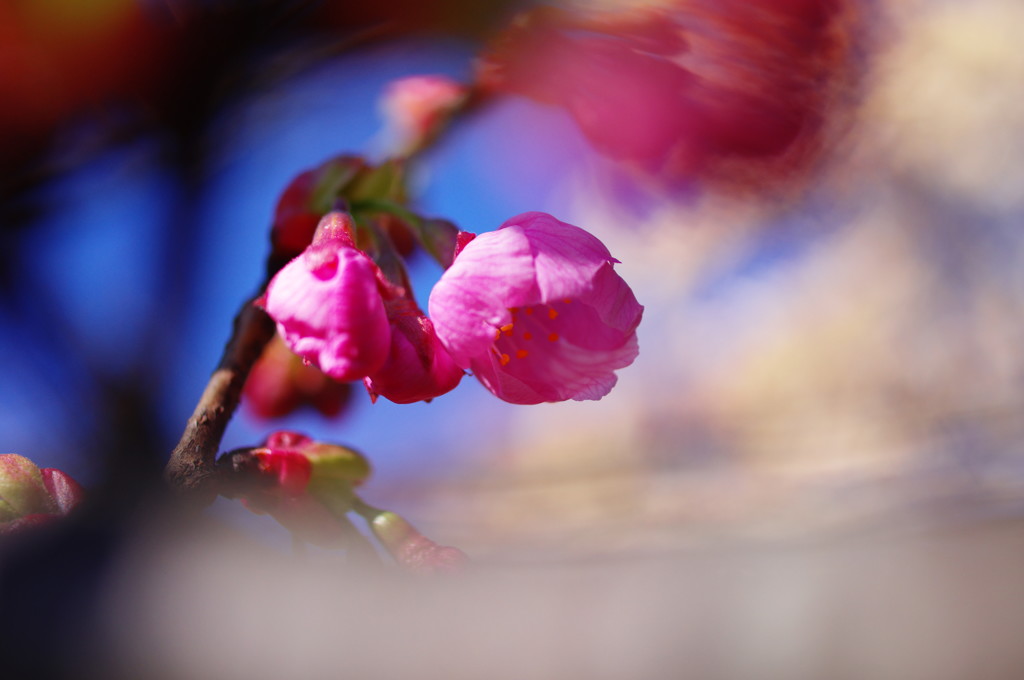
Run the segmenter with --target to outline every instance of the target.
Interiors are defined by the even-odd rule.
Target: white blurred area
[[[668,678],[945,680],[1024,677],[1024,309],[1024,59],[1018,43],[1024,8],[1017,0],[886,2],[855,123],[805,194],[760,203],[721,195],[656,208],[644,224],[600,195],[600,180],[581,172],[562,187],[580,192],[575,214],[563,216],[603,237],[646,310],[640,330],[641,355],[602,402],[509,410],[514,421],[497,440],[479,441],[479,462],[459,477],[389,491],[416,505],[410,519],[436,540],[461,547],[477,564],[466,576],[435,580],[355,573],[339,555],[316,553],[301,561],[208,529],[168,529],[158,544],[136,546],[111,584],[108,627],[114,676],[158,678]]]

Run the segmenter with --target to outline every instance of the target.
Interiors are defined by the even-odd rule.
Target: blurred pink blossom
[[[701,179],[719,175],[759,182],[777,181],[778,171],[805,167],[820,147],[824,124],[855,72],[850,46],[856,23],[851,0],[781,0],[756,4],[739,0],[673,0],[656,7],[598,10],[540,8],[523,15],[496,39],[479,62],[477,77],[482,90],[520,94],[565,109],[599,152],[669,180]]]
[[[256,472],[263,482],[238,493],[246,507],[257,514],[269,514],[301,540],[324,547],[342,547],[346,545],[346,531],[338,518],[350,508],[353,487],[359,485],[369,474],[369,463],[357,452],[346,447],[317,441],[297,432],[277,431],[269,435],[262,446],[249,451],[256,463]]]
[[[438,75],[421,75],[398,79],[389,84],[380,104],[391,134],[396,138],[396,146],[404,152],[424,144],[437,132],[448,116],[464,102],[468,94],[467,87],[449,78]]]

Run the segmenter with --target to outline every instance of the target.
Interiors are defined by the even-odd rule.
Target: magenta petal
[[[291,350],[333,378],[343,381],[358,379],[378,369],[387,357],[390,340],[390,331],[382,299],[377,286],[376,266],[362,253],[354,248],[336,243],[310,246],[303,255],[289,262],[272,280],[267,290],[265,307],[269,315],[277,322],[279,334]]]
[[[539,291],[536,287],[534,263],[529,241],[520,229],[507,229],[479,235],[465,246],[431,292],[427,309],[438,334],[457,363],[466,367],[472,358],[487,349],[493,340],[494,330],[509,321],[509,307],[527,304],[533,299],[539,299]]]
[[[518,229],[522,231],[529,245],[534,262],[534,276],[542,300],[552,300],[579,295],[590,286],[590,282],[598,270],[607,263],[617,262],[601,241],[581,228],[562,222],[547,214],[538,212],[529,212],[507,220],[498,230]]]
[[[396,403],[410,403],[432,399],[448,392],[457,386],[464,374],[438,339],[430,320],[420,314],[415,316],[399,318],[393,321],[391,349],[388,358],[380,370],[365,378],[364,382],[372,397],[382,396]]]
[[[638,354],[636,330],[644,311],[627,284],[614,272],[615,261],[602,243],[587,232],[542,213],[525,213],[506,222],[498,231],[479,235],[463,249],[430,294],[429,309],[439,337],[458,364],[471,370],[488,389],[506,401],[523,404],[567,400],[601,399],[617,383],[614,371],[629,365]]]

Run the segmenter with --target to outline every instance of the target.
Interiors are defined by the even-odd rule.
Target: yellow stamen
[[[514,324],[510,323],[500,327],[500,331],[508,335],[512,335],[512,332]]]
[[[502,353],[500,356],[499,360],[502,366],[503,366],[507,365],[510,361],[510,356],[506,353]]]

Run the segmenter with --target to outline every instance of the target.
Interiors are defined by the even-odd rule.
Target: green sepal
[[[447,220],[435,218],[421,219],[414,227],[413,232],[425,251],[439,263],[446,270],[453,263],[459,229],[455,224]]]
[[[387,200],[396,201],[400,203],[406,201],[405,174],[405,166],[400,160],[389,160],[376,167],[368,167],[362,170],[354,180],[346,187],[345,196],[352,204],[368,201]]]
[[[412,536],[419,534],[409,522],[399,515],[390,511],[381,511],[375,515],[369,523],[374,536],[386,547],[390,550],[398,549]]]
[[[321,166],[316,186],[310,197],[308,205],[311,211],[324,214],[333,209],[337,199],[347,194],[346,190],[359,174],[365,172],[369,167],[360,156],[344,156],[327,162]]]
[[[361,453],[347,447],[317,442],[304,450],[311,464],[311,475],[307,488],[307,492],[330,510],[334,515],[341,516],[351,510],[355,496],[354,487],[363,482],[370,475],[371,469],[369,462]]]

